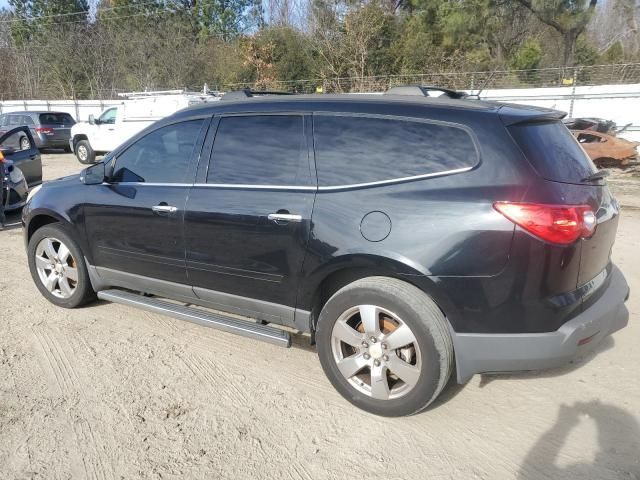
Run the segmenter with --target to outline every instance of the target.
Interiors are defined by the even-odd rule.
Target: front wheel
[[[341,395],[358,407],[378,415],[394,417],[414,414],[424,409],[439,395],[449,379],[453,366],[453,346],[446,319],[435,303],[423,292],[416,287],[396,279],[384,277],[372,277],[359,280],[341,289],[328,300],[320,314],[316,335],[318,352],[323,369],[331,382]]]
[[[76,156],[80,163],[85,164],[91,164],[95,162],[95,153],[88,140],[80,140],[76,145],[75,150]]]
[[[49,224],[36,231],[30,239],[28,247],[28,259],[30,271],[33,279],[43,296],[53,304],[66,308],[74,308],[82,305],[95,298],[95,293],[92,288],[83,255],[78,245],[60,224]]]

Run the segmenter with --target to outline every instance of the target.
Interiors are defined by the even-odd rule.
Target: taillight
[[[596,227],[596,217],[594,211],[588,205],[557,205],[530,203],[494,202],[494,208],[510,220],[529,232],[547,242],[566,245],[572,243],[581,237],[588,238],[594,234]]]
[[[53,129],[51,128],[43,127],[39,127],[35,129],[37,133],[51,134],[53,133]]]

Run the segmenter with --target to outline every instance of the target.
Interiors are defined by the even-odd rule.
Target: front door
[[[0,136],[0,151],[2,151],[4,156],[11,160],[15,167],[19,168],[22,172],[26,180],[29,187],[33,187],[42,183],[42,165],[40,153],[36,146],[29,127],[25,126],[19,126],[8,131]],[[22,138],[26,138],[29,142],[21,142]],[[21,147],[25,145],[29,146],[25,150]]]
[[[96,152],[105,152],[110,151],[115,140],[116,134],[116,122],[118,107],[113,107],[104,111],[95,122],[95,124],[91,130],[91,137],[89,140],[92,147]]]
[[[308,116],[292,114],[222,116],[218,120],[208,171],[198,172],[198,180],[189,194],[185,219],[186,258],[189,277],[197,296],[210,306],[283,324],[293,324],[297,288],[310,231],[311,216],[316,189],[315,176],[312,172],[309,155],[310,122]]]
[[[122,152],[118,152],[109,163],[109,181],[100,185],[90,186],[84,208],[86,232],[92,251],[92,260],[101,275],[142,285],[152,281],[156,284],[188,284],[184,259],[183,220],[187,195],[194,178],[196,165],[205,131],[210,119],[198,118],[159,127],[139,139]],[[169,294],[170,290],[159,291],[149,288],[150,293]]]

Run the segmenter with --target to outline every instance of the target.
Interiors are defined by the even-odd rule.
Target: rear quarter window
[[[510,126],[509,131],[531,164],[540,176],[548,180],[566,183],[574,183],[578,184],[598,170],[571,133],[561,121],[549,121],[547,122],[527,123]]]
[[[319,186],[341,186],[392,180],[451,171],[474,167],[478,162],[478,155],[473,139],[465,129],[447,124],[383,117],[315,114],[314,119],[314,144]]]

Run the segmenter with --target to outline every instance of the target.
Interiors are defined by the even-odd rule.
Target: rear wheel
[[[28,259],[30,271],[33,279],[41,293],[52,303],[65,308],[75,308],[95,298],[95,293],[92,288],[83,255],[77,244],[60,224],[50,224],[41,228],[34,233],[29,242],[28,249]]]
[[[451,373],[453,362],[453,348],[445,317],[433,301],[423,292],[416,287],[396,279],[381,277],[370,277],[355,282],[341,289],[328,300],[321,313],[316,334],[317,347],[323,369],[336,389],[353,404],[372,413],[384,416],[402,416],[419,412],[430,404],[443,389]]]
[[[80,163],[85,164],[90,164],[95,162],[95,153],[90,144],[87,140],[80,140],[76,145],[75,149],[75,153]]]

